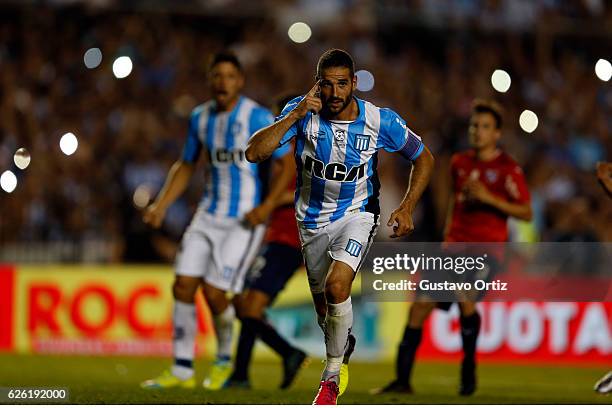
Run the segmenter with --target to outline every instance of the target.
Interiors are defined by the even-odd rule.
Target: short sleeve
[[[508,194],[514,202],[524,204],[530,202],[530,195],[523,171],[518,165],[514,165],[510,172],[506,176],[505,184],[505,188]]]
[[[280,115],[275,118],[275,121],[278,121],[282,119],[298,105],[303,98],[303,96],[299,96],[287,103],[281,112]],[[298,125],[299,121],[294,123],[281,139],[280,144],[282,146],[284,145],[298,134]]]
[[[249,129],[250,135],[252,135],[259,130],[268,126],[274,123],[274,117],[270,111],[262,107],[258,107],[252,111],[249,122]]]
[[[292,145],[293,144],[287,143],[281,145],[272,153],[271,158],[274,159],[279,159],[287,154],[291,153],[291,149]]]
[[[378,146],[389,152],[397,152],[409,160],[415,160],[420,154],[424,148],[421,138],[409,129],[405,122],[397,113],[390,109],[380,109],[380,126]]]
[[[188,131],[187,135],[187,139],[184,146],[182,156],[182,161],[189,163],[194,163],[198,160],[202,147],[202,143],[199,138],[198,133],[199,123],[202,111],[202,108],[195,108],[190,117]]]

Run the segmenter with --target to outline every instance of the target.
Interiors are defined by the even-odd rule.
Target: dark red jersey
[[[299,249],[301,246],[298,235],[297,224],[295,214],[295,209],[293,204],[276,208],[271,215],[264,241],[269,242],[282,243]],[[295,181],[287,187],[287,191],[295,191]]]
[[[467,201],[462,190],[465,183],[471,179],[477,179],[484,184],[491,193],[512,203],[528,203],[530,199],[528,188],[522,170],[510,156],[502,151],[494,159],[487,161],[478,160],[474,150],[468,150],[453,155],[451,159],[451,171],[453,187],[454,203],[451,224],[445,238],[445,242],[500,242],[507,241],[508,237],[507,220],[508,216],[491,206],[476,202]]]

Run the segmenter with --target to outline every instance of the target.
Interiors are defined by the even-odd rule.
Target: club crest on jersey
[[[366,135],[358,134],[355,137],[355,146],[356,150],[361,151],[365,151],[369,149],[370,136]]]
[[[344,129],[335,129],[334,132],[334,137],[336,141],[340,142],[344,142],[346,139],[346,133]]]
[[[332,181],[349,182],[356,181],[366,176],[366,163],[363,163],[357,166],[351,167],[349,170],[344,163],[332,162],[326,164],[319,160],[307,155],[304,162],[304,171],[305,171],[318,178]]]
[[[498,177],[498,173],[496,170],[492,169],[487,169],[485,172],[485,177],[489,183],[494,183],[497,181]]]
[[[362,246],[359,242],[353,239],[349,239],[347,246],[345,249],[346,252],[355,257],[359,256]]]
[[[237,121],[232,124],[231,131],[232,134],[235,135],[239,134],[242,128],[242,124],[239,122]]]
[[[316,141],[325,139],[326,133],[323,131],[316,131],[318,132],[314,132],[308,133],[308,138],[312,140],[312,141]]]
[[[334,139],[336,143],[338,146],[343,147],[346,145],[346,131],[343,129],[334,129]]]

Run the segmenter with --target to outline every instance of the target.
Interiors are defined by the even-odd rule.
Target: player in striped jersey
[[[380,148],[390,152],[397,152],[414,164],[408,190],[401,204],[392,214],[388,224],[395,224],[393,237],[405,236],[413,229],[412,212],[428,182],[433,166],[433,157],[417,135],[412,132],[401,117],[390,109],[380,108],[353,95],[356,84],[353,58],[343,50],[333,49],[324,53],[319,60],[316,73],[316,83],[307,94],[290,102],[277,119],[276,123],[259,131],[250,140],[246,153],[247,161],[258,162],[267,158],[280,146],[296,138],[295,157],[298,175],[296,193],[296,215],[309,282],[319,322],[325,337],[327,360],[314,404],[335,404],[339,393],[339,384],[348,373],[343,363],[352,324],[351,285],[377,229],[379,212],[378,198],[380,185],[377,174],[377,152]]]
[[[153,204],[145,212],[144,221],[157,228],[161,225],[167,209],[187,187],[199,157],[204,151],[206,159],[206,182],[203,197],[190,225],[185,232],[176,261],[176,278],[173,286],[174,304],[174,366],[159,377],[142,383],[144,388],[195,387],[193,364],[195,349],[196,322],[194,298],[198,287],[202,286],[205,297],[212,313],[218,345],[216,362],[204,383],[205,388],[214,390],[222,387],[231,372],[230,358],[232,339],[232,328],[235,315],[234,308],[227,296],[227,292],[241,293],[246,273],[256,254],[264,233],[264,226],[253,227],[246,221],[250,213],[257,212],[262,202],[262,181],[259,174],[260,166],[247,162],[244,153],[249,137],[256,131],[272,123],[272,114],[252,100],[240,94],[244,83],[242,68],[236,57],[231,54],[220,53],[214,56],[211,63],[209,78],[214,98],[194,109],[191,115],[187,139],[181,159],[173,165],[163,188]],[[283,193],[288,180],[278,179],[266,199],[275,201],[277,196]],[[279,148],[272,154],[273,158],[285,158],[279,161],[284,165],[292,166],[288,148]]]

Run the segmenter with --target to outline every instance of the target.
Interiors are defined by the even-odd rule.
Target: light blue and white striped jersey
[[[259,204],[262,198],[263,181],[259,165],[247,162],[245,155],[248,140],[256,131],[273,123],[273,115],[266,109],[247,97],[241,96],[233,110],[228,112],[218,112],[215,107],[215,102],[212,100],[196,107],[191,114],[187,139],[182,156],[183,161],[189,163],[196,162],[203,147],[208,152],[209,158],[206,173],[206,184],[200,205],[206,212],[220,217],[239,218]],[[289,146],[283,146],[275,151],[272,157],[279,158],[290,151]]]
[[[380,213],[378,198],[380,185],[377,173],[377,151],[382,148],[390,152],[398,152],[410,160],[417,159],[424,147],[421,138],[411,131],[401,117],[390,109],[378,107],[369,102],[355,98],[359,108],[359,115],[355,121],[331,121],[309,112],[304,118],[296,122],[284,136],[281,141],[281,147],[295,136],[296,140],[295,158],[297,166],[296,209],[296,218],[305,228],[312,229],[322,227],[341,218],[346,212],[367,211],[376,215]],[[304,96],[299,96],[287,104],[278,119],[283,117],[297,106]]]

